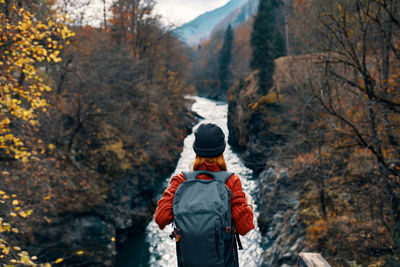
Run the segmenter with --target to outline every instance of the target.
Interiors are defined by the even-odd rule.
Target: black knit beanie
[[[225,136],[221,128],[214,124],[209,123],[207,124],[201,124],[195,132],[195,140],[193,144],[193,148],[196,154],[201,157],[215,157],[220,155],[224,152],[226,145]]]

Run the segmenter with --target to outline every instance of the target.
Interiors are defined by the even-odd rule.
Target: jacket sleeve
[[[232,217],[235,229],[241,235],[245,235],[251,230],[255,228],[253,221],[254,216],[252,208],[248,204],[245,198],[245,194],[243,191],[240,179],[238,176],[234,175],[229,178],[226,184],[231,190],[233,194],[231,206],[232,206]]]
[[[164,229],[166,225],[170,224],[173,220],[173,201],[175,193],[180,184],[185,180],[183,174],[179,174],[174,176],[173,176],[170,182],[170,184],[166,189],[163,194],[161,199],[158,201],[158,205],[154,216],[155,221],[158,225],[161,230],[163,230]]]

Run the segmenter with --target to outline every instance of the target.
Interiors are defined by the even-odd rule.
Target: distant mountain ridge
[[[214,10],[207,12],[199,16],[193,20],[175,29],[175,34],[183,41],[192,46],[197,44],[208,37],[216,25],[217,25],[233,12],[234,12],[244,6],[246,3],[259,0],[232,0],[223,6]]]
[[[259,3],[260,0],[247,0],[247,2],[239,8],[233,11],[229,14],[219,23],[213,28],[213,32],[218,30],[225,29],[230,25],[234,28],[237,26],[250,19],[255,15],[258,9]]]

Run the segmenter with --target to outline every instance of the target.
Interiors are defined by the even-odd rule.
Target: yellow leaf
[[[17,214],[13,212],[10,212],[10,216],[15,217],[17,216]]]
[[[20,251],[22,249],[20,247],[16,246],[15,246],[12,248],[16,251]]]
[[[11,228],[11,230],[15,233],[19,233],[19,229],[15,228]]]
[[[8,223],[3,223],[2,225],[4,230],[9,232],[11,229],[11,225]]]
[[[52,197],[49,195],[43,198],[44,200],[48,200]]]
[[[2,247],[2,252],[3,254],[8,255],[10,251],[9,247]]]
[[[339,11],[342,12],[343,12],[343,6],[340,4],[338,4]]]
[[[77,255],[81,255],[84,254],[84,251],[77,251],[76,253]]]
[[[114,242],[115,242],[115,237],[111,237],[111,241]]]
[[[50,150],[53,150],[55,147],[55,145],[53,144],[49,144],[48,146]]]
[[[26,218],[28,216],[24,211],[20,211],[19,214],[21,217]]]
[[[19,204],[18,200],[13,200],[12,203],[12,205],[18,205]]]
[[[55,262],[55,264],[57,264],[62,262],[65,260],[62,258],[58,258]]]

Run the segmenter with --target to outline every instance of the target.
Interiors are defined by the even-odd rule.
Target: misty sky
[[[179,25],[189,21],[193,19],[204,12],[212,10],[226,4],[230,0],[157,0],[156,12],[163,16],[165,22],[170,24]]]
[[[195,18],[203,13],[225,5],[230,0],[156,0],[155,13],[162,16],[162,21],[167,25],[178,26]],[[77,0],[73,1],[66,1],[73,4],[68,8],[71,16],[79,23],[88,24],[95,26],[99,26],[102,22],[103,7],[102,0]],[[109,7],[114,0],[106,0],[106,5]],[[63,0],[58,0],[58,2],[62,7]]]

